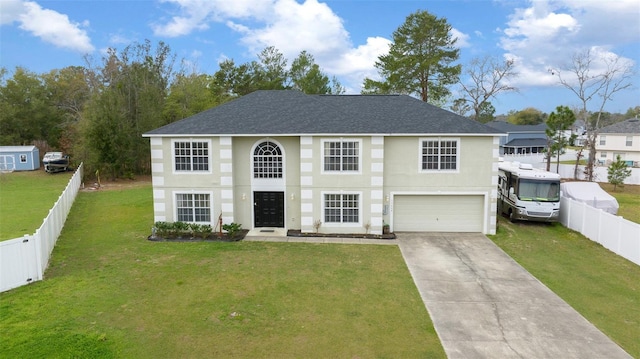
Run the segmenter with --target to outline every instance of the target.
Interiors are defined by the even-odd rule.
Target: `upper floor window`
[[[255,148],[253,156],[253,172],[254,178],[283,178],[283,156],[280,147],[276,144],[270,141],[266,141],[261,143]]]
[[[211,215],[210,194],[206,193],[178,193],[176,196],[176,221],[195,223],[195,222],[204,223],[211,223]]]
[[[359,198],[359,194],[352,194],[354,193],[346,194],[333,193],[324,195],[324,223],[359,223],[359,211],[360,205]]]
[[[358,172],[360,169],[360,140],[339,140],[335,141],[331,140],[323,141],[323,166],[324,171],[351,172]]]
[[[176,141],[174,144],[174,155],[175,171],[209,171],[209,143],[205,141]]]
[[[599,145],[603,146],[606,145],[606,136],[602,135],[600,136]]]
[[[633,136],[626,136],[626,146],[630,146],[629,147],[633,145]]]
[[[421,139],[421,169],[424,171],[454,171],[458,170],[459,154],[458,155],[459,139],[453,139],[427,138],[429,139]]]

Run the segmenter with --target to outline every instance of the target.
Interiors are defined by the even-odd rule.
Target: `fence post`
[[[41,236],[37,230],[33,235],[30,236],[34,243],[35,255],[36,264],[37,272],[37,278],[33,278],[34,281],[42,280],[44,272],[44,268],[42,258],[42,249]],[[26,234],[25,237],[29,237]]]
[[[601,209],[599,209],[597,213],[598,213],[598,223],[597,238],[597,242],[601,244],[602,244],[604,239],[602,222],[603,218],[603,213],[606,213]]]
[[[616,240],[616,248],[615,252],[620,255],[622,252],[621,246],[622,240],[622,225],[624,218],[621,216],[617,216],[617,230],[618,234]]]

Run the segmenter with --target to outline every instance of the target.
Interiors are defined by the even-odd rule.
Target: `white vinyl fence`
[[[41,225],[33,235],[25,235],[24,237],[0,242],[0,293],[5,291],[43,279],[44,272],[47,267],[53,249],[60,234],[80,187],[82,179],[83,165],[81,164],[58,199]]]
[[[561,203],[560,222],[566,227],[579,232],[588,238],[598,243],[617,254],[639,265],[640,265],[640,224],[635,223],[618,216],[613,215],[602,210],[562,196]]]
[[[599,166],[594,168],[594,176],[596,182],[608,182],[608,168],[603,166]],[[561,164],[559,169],[559,173],[562,178],[574,179],[574,175],[575,165]],[[624,184],[636,185],[640,185],[640,168],[631,168],[631,175],[624,180]],[[584,169],[585,171],[585,166],[581,165],[578,168],[578,173],[577,179],[581,180],[585,180]],[[556,167],[553,164],[551,167],[552,172],[555,172]]]

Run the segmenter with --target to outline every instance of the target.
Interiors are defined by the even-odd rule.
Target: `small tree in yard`
[[[550,171],[550,163],[551,157],[555,154],[557,157],[557,163],[556,172],[560,171],[559,170],[560,156],[564,151],[569,141],[562,132],[566,131],[575,121],[575,116],[572,110],[566,106],[557,106],[555,111],[550,114],[546,122],[547,126],[546,133],[548,140],[547,153],[546,157],[547,161],[546,170]]]
[[[609,183],[614,185],[614,192],[619,184],[622,188],[625,179],[631,175],[631,169],[627,168],[627,164],[623,161],[619,155],[618,155],[615,162],[612,163],[608,168],[608,179]]]

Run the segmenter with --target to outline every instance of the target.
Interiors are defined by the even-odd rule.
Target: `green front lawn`
[[[614,186],[608,183],[599,183],[601,187],[610,194],[615,197],[619,205],[618,215],[633,222],[640,224],[640,185],[624,185],[623,187],[619,186],[614,190]]]
[[[632,357],[640,358],[640,290],[640,267],[579,234],[564,227],[560,224],[550,224],[518,222],[514,224],[500,217],[498,233],[490,238],[521,265],[627,351]]]
[[[175,243],[147,241],[153,223],[151,186],[121,191],[80,192],[56,247],[45,280],[0,294],[0,357],[61,358],[79,357],[104,358],[266,358],[446,358],[423,303],[397,246],[242,242]]]
[[[43,221],[64,190],[74,172],[68,172],[53,174],[46,173],[43,169],[34,171],[28,171],[0,174],[0,241],[21,237],[27,234],[32,234],[41,226]]]

